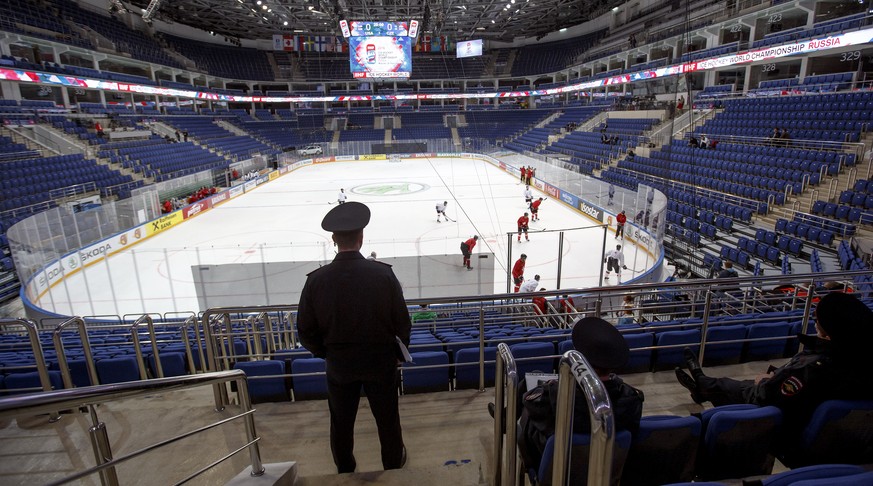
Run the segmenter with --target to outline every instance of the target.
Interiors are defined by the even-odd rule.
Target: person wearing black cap
[[[338,473],[354,472],[356,465],[354,454],[354,426],[362,389],[366,393],[378,430],[383,468],[388,469],[402,468],[406,461],[406,449],[403,442],[398,405],[397,367],[400,361],[397,339],[409,346],[411,324],[401,286],[389,265],[364,258],[360,252],[363,242],[363,229],[369,222],[371,210],[359,202],[349,202],[332,209],[322,221],[322,228],[333,233],[332,237],[339,250],[333,262],[309,273],[300,298],[297,324],[301,343],[315,356],[326,359],[331,448]]]
[[[625,365],[629,357],[629,348],[624,338],[613,325],[598,317],[585,317],[577,320],[573,327],[572,336],[573,347],[584,356],[602,381],[611,402],[616,430],[627,430],[634,434],[638,431],[644,399],[643,392],[623,382],[613,371]],[[522,400],[522,413],[519,421],[518,446],[526,468],[538,468],[548,438],[554,434],[558,384],[557,380],[551,380],[525,393]],[[590,433],[590,421],[587,402],[581,389],[577,388],[574,408],[573,433],[582,434]]]
[[[873,363],[869,358],[869,347],[873,340],[873,311],[851,294],[831,292],[820,299],[815,309],[815,323],[817,335],[797,335],[804,348],[783,366],[776,368],[771,366],[765,374],[759,375],[753,380],[740,380],[710,377],[705,374],[691,349],[685,348],[685,370],[676,367],[675,372],[679,383],[690,391],[692,399],[698,403],[710,400],[715,406],[747,403],[763,406],[774,405],[783,411],[783,444],[790,444],[796,440],[818,405],[825,401],[834,399],[861,400],[873,399]]]

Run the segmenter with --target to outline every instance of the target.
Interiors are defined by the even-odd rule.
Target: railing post
[[[809,318],[814,297],[815,281],[811,279],[808,284],[807,296],[804,305],[803,317],[801,327],[801,334],[807,335],[808,331],[810,318]],[[804,347],[803,343],[800,341],[799,350],[803,351]]]
[[[89,410],[93,424],[89,429],[89,433],[91,440],[97,466],[107,463],[113,459],[110,443],[106,429],[105,424],[99,421],[94,405],[90,405]],[[116,486],[119,484],[117,474],[114,466],[99,470],[102,485],[107,486]]]
[[[705,350],[706,336],[711,308],[712,302],[712,292],[711,287],[706,292],[705,303],[702,320],[703,319],[701,331],[701,342],[697,354],[699,362],[703,362]]]
[[[481,392],[485,390],[485,353],[484,318],[484,308],[480,304],[479,313],[479,391]]]
[[[517,454],[516,447],[518,378],[515,361],[507,344],[500,343],[497,350],[495,376],[494,447],[494,486],[512,486],[515,481],[517,468],[516,463]],[[504,446],[504,422],[505,426],[505,449]]]
[[[557,265],[558,265],[556,277],[556,289],[561,289],[561,277],[562,273],[563,253],[564,231],[559,232],[558,251],[558,260]]]
[[[264,475],[265,469],[261,461],[258,441],[253,414],[247,412],[252,412],[252,406],[248,388],[247,377],[242,377],[236,380],[237,388],[237,392],[242,412],[247,414],[244,420],[246,432],[247,440],[250,444],[248,447],[251,461],[251,475],[256,477]]]
[[[567,485],[569,480],[569,469],[571,449],[571,439],[576,385],[581,387],[587,401],[591,425],[588,474],[587,482],[588,486],[606,486],[610,484],[614,442],[615,438],[614,421],[611,402],[603,384],[583,355],[577,351],[571,350],[564,354],[560,361],[557,406],[555,424],[555,442],[552,478],[552,483],[556,485]]]

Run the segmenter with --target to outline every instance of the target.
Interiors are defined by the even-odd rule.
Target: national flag
[[[348,52],[348,44],[344,41],[342,37],[336,37],[335,40],[335,51],[338,52]]]
[[[291,35],[283,35],[277,34],[273,36],[274,50],[281,51],[296,51],[296,45],[297,45],[295,37]]]
[[[319,52],[323,52],[327,51],[327,47],[329,44],[327,36],[315,36],[313,40],[315,45],[315,51]]]
[[[429,52],[431,48],[431,36],[429,35],[423,35],[420,39],[420,51]]]
[[[440,50],[440,38],[438,37],[433,37],[431,41],[430,52],[439,52]]]

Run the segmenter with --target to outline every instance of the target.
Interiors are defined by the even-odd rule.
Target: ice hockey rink
[[[273,180],[68,277],[44,294],[36,306],[66,315],[127,315],[148,313],[196,312],[220,305],[296,304],[307,272],[331,261],[336,252],[329,233],[319,227],[323,216],[336,205],[339,188],[344,188],[349,200],[367,204],[373,214],[364,234],[363,255],[376,252],[378,259],[390,263],[413,257],[417,270],[411,274],[397,272],[407,298],[465,295],[506,292],[508,267],[522,253],[528,254],[525,278],[541,275],[540,287],[576,289],[619,283],[615,275],[608,281],[601,281],[604,243],[609,250],[617,243],[611,227],[608,234],[591,218],[553,198],[546,198],[540,209],[540,220],[530,224],[530,241],[517,242],[515,234],[509,249],[507,232],[515,232],[517,219],[528,209],[523,196],[524,187],[517,178],[486,161],[463,158],[417,158],[398,161],[380,160],[321,163],[304,166]],[[657,258],[629,242],[623,247],[627,268],[622,276],[625,283],[652,266]],[[224,299],[204,299],[201,275],[221,269],[229,270],[221,288]],[[475,247],[472,272],[461,267],[460,242],[479,234],[479,244]],[[447,215],[455,221],[437,222],[435,205],[448,200]],[[487,282],[487,289],[469,285],[476,282]],[[548,197],[534,188],[534,197]]]

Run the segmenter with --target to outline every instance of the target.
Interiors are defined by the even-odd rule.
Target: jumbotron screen
[[[350,67],[353,77],[357,79],[402,78],[407,78],[411,75],[412,63],[411,59],[412,45],[417,29],[417,22],[413,21],[414,25],[411,30],[407,22],[350,21],[346,27],[341,24],[344,35],[348,34],[349,39]]]

